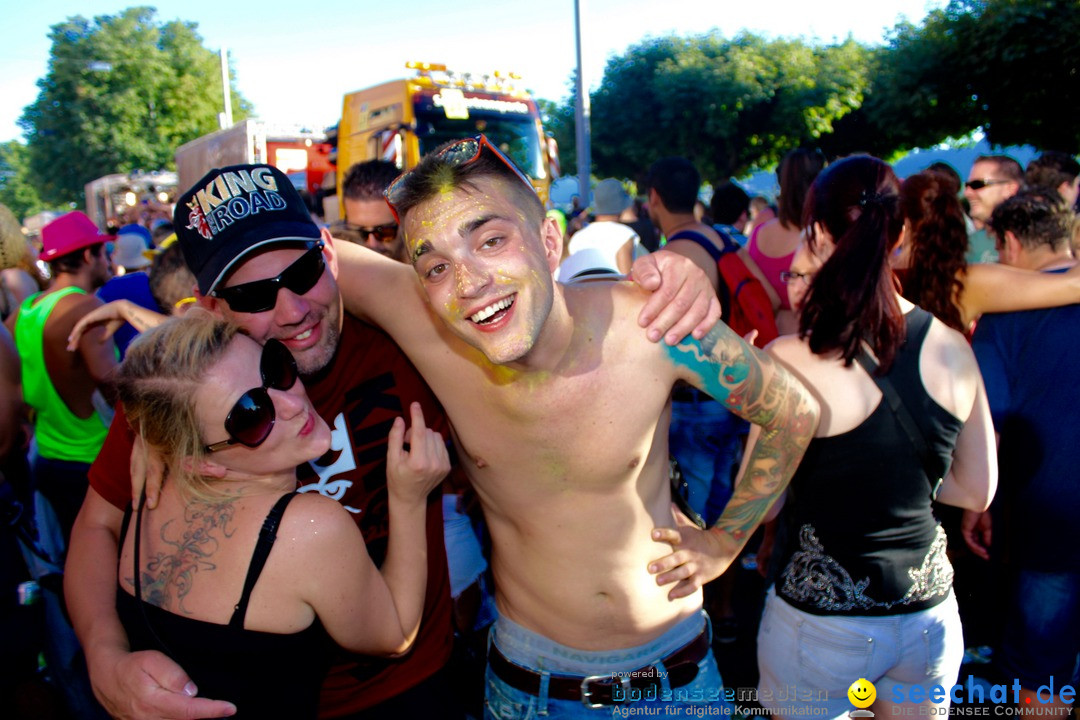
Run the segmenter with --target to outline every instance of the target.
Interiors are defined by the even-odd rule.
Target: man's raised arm
[[[819,404],[805,387],[787,370],[765,353],[749,345],[721,323],[700,342],[689,340],[669,350],[675,364],[689,371],[685,379],[721,402],[735,414],[759,426],[760,431],[752,433],[733,494],[714,527],[701,531],[680,513],[676,513],[677,527],[653,529],[653,539],[671,545],[672,553],[649,564],[649,571],[654,574],[659,585],[675,584],[669,594],[672,599],[688,595],[724,572],[738,554],[771,506],[784,492],[816,430],[819,418]]]
[[[426,304],[412,266],[389,258],[364,247],[352,243],[336,240],[333,245],[339,269],[338,282],[345,310],[354,316],[389,330],[396,317],[400,320],[405,311],[418,309]]]

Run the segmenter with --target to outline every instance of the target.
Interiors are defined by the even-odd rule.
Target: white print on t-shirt
[[[318,482],[299,487],[298,492],[309,492],[314,491],[339,502],[354,482],[346,478],[333,479],[336,475],[348,473],[356,469],[356,464],[344,414],[340,413],[335,417],[332,430],[330,450],[338,453],[335,460],[327,465],[320,465],[314,460],[308,462],[319,477]],[[362,513],[361,509],[343,505],[346,510],[354,514]],[[332,456],[331,452],[322,457]]]

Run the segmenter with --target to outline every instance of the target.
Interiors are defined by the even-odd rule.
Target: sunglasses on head
[[[965,186],[970,189],[976,191],[988,186],[1009,183],[1009,180],[991,179],[978,179],[965,182]]]
[[[228,287],[222,287],[211,291],[209,296],[226,301],[232,311],[247,313],[257,313],[272,310],[276,303],[278,290],[283,287],[298,295],[303,295],[312,289],[320,279],[325,269],[325,263],[322,252],[324,242],[309,243],[307,251],[276,277],[259,280]]]
[[[398,231],[398,224],[392,223],[369,227],[354,225],[346,223],[345,227],[350,231],[359,233],[365,239],[370,236],[374,236],[379,241],[385,244],[392,242],[396,239]]]
[[[435,157],[441,160],[449,166],[455,168],[467,166],[479,159],[483,150],[486,149],[493,153],[522,182],[535,192],[533,184],[502,151],[481,134],[475,137],[466,138],[453,142],[435,153]],[[402,199],[405,182],[411,175],[411,170],[401,175],[388,186],[384,195],[395,218],[400,224],[400,216],[396,207]]]
[[[266,389],[290,390],[298,379],[298,369],[292,354],[279,340],[269,339],[263,347],[260,360],[260,371],[262,386],[248,390],[236,401],[225,419],[224,426],[229,439],[204,446],[204,452],[211,453],[238,444],[253,448],[263,443],[271,433],[276,420],[274,404]]]

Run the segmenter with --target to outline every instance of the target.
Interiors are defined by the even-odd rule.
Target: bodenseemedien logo
[[[849,713],[849,717],[853,718],[868,717],[874,717],[874,713],[868,709],[874,702],[876,698],[876,687],[868,680],[864,678],[860,678],[851,685],[848,690],[848,700],[857,708]]]

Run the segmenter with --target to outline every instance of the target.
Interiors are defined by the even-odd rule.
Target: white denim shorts
[[[866,678],[875,685],[879,703],[888,703],[894,697],[908,698],[911,685],[951,687],[956,682],[963,656],[963,633],[956,601],[952,591],[942,603],[923,611],[879,617],[826,616],[810,614],[795,608],[777,596],[770,588],[758,636],[759,702],[777,717],[807,716],[795,708],[809,704],[826,710],[819,717],[843,718],[854,708],[847,696],[848,689],[857,679]],[[938,706],[948,708],[948,698]]]

